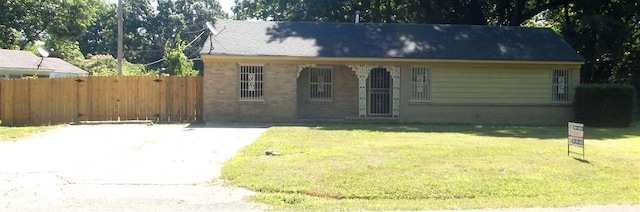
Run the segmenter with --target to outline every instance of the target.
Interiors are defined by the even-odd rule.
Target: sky
[[[231,12],[231,8],[234,4],[234,0],[217,0],[221,5],[223,7],[224,11],[231,15],[234,14]]]
[[[215,0],[218,1],[220,3],[224,11],[231,15],[232,15],[231,8],[234,4],[234,0]],[[116,3],[119,1],[117,0],[105,0],[108,2]]]

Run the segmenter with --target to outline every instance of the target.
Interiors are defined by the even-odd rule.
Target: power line
[[[205,28],[201,29],[192,31],[182,31],[181,34],[192,34],[204,31],[207,29]]]
[[[160,62],[164,61],[164,58],[163,58],[161,59],[160,59],[150,63],[144,64],[144,66],[149,66]]]
[[[204,29],[198,36],[188,43],[185,47],[185,49],[192,44],[203,35],[206,31]],[[157,60],[153,62],[146,64],[144,65],[147,66],[151,65],[164,61],[164,58]]]
[[[189,46],[202,36],[206,31],[204,29],[200,34],[189,43],[185,46],[185,48]]]

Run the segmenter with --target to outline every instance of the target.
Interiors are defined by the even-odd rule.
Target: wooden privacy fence
[[[202,120],[202,77],[156,76],[111,76],[107,77],[81,77],[26,79],[0,79],[0,119],[3,125],[13,126],[32,125],[42,125],[86,121],[152,120],[157,121],[178,121],[185,122]]]

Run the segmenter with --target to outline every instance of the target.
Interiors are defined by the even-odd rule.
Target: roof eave
[[[10,71],[27,72],[52,72],[55,70],[51,69],[42,68],[38,69],[28,68],[10,67],[0,67],[0,71]]]
[[[279,60],[285,62],[312,61],[324,64],[337,63],[341,63],[350,64],[362,62],[371,63],[380,62],[378,63],[393,62],[401,63],[432,62],[436,62],[449,63],[453,62],[458,63],[467,63],[500,64],[534,64],[557,65],[580,65],[584,64],[584,61],[574,60],[507,60],[485,59],[443,59],[421,58],[414,58],[368,57],[317,57],[295,56],[285,56],[263,55],[241,55],[219,54],[201,54],[202,59],[209,58],[213,59],[242,60],[260,59],[265,60]]]

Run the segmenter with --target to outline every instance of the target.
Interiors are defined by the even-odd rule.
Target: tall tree
[[[640,34],[640,1],[636,0],[627,1],[609,0],[584,0],[568,6],[560,15],[556,15],[555,21],[561,24],[561,34],[587,59],[582,68],[581,77],[582,82],[621,82],[631,84],[640,89]]]
[[[167,41],[175,42],[176,35],[181,34],[185,41],[194,42],[185,49],[186,56],[193,58],[198,56],[198,52],[206,39],[206,35],[196,39],[206,29],[205,22],[212,21],[217,18],[224,18],[228,17],[218,2],[214,0],[157,0],[157,7],[151,4],[152,0],[124,0],[124,57],[131,62],[147,64],[152,68],[158,68],[162,65],[161,60],[163,56],[164,48]],[[115,34],[116,30],[115,7],[112,3],[102,11],[95,25],[90,26],[88,32],[82,37],[89,42],[85,45],[81,44],[82,54],[115,54]]]
[[[484,25],[489,24],[519,26],[542,11],[557,8],[572,3],[578,0],[323,0],[311,1],[289,0],[236,0],[236,5],[233,9],[236,19],[250,19],[292,21],[331,21],[348,22],[353,20],[355,10],[361,10],[361,21],[366,22],[385,23],[389,22],[410,23],[435,23]]]
[[[29,0],[11,1],[0,1],[0,33],[7,36],[0,37],[0,47],[5,48],[16,48],[23,49],[28,45],[32,44],[36,41],[42,41],[52,37],[61,40],[77,40],[79,36],[85,32],[87,28],[94,20],[96,10],[94,5],[103,0],[71,0],[67,1],[51,0]]]
[[[185,76],[198,76],[198,71],[193,69],[194,63],[186,56],[184,52],[186,47],[186,43],[181,39],[180,35],[177,35],[174,42],[167,41],[165,47],[163,59],[164,59],[163,63],[166,68],[166,73],[170,75]]]
[[[206,29],[205,24],[209,21],[213,21],[220,18],[226,18],[229,16],[222,9],[221,5],[216,0],[158,0],[158,13],[153,21],[154,27],[149,29],[150,33],[157,35],[152,39],[157,48],[162,49],[167,41],[176,42],[176,37],[179,33],[185,41],[189,42],[184,50],[187,57],[194,58],[199,56],[199,51],[206,40],[206,36],[202,36]]]
[[[149,27],[151,21],[155,15],[155,11],[149,0],[123,0],[123,13],[124,27],[123,40],[125,57],[135,62],[145,61],[147,53],[146,47],[151,45],[150,37],[145,33],[145,29]],[[86,55],[100,55],[104,54],[115,55],[117,46],[117,21],[116,4],[102,1],[95,6],[98,8],[95,24],[89,26],[87,30],[80,36],[80,48],[82,53]],[[156,50],[160,55],[162,50]]]
[[[96,6],[97,10],[95,23],[89,26],[88,27],[86,32],[81,35],[80,39],[79,47],[82,53],[86,55],[97,55],[106,54],[115,55],[117,46],[115,45],[117,41],[117,35],[116,4],[109,4],[101,0]]]

